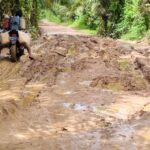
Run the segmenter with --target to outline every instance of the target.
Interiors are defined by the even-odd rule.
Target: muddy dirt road
[[[40,23],[41,32],[43,36],[33,43],[32,47],[36,60],[32,61],[28,59],[27,55],[23,56],[19,63],[11,63],[7,55],[7,50],[3,51],[0,60],[0,150],[128,150],[150,150],[150,91],[149,87],[150,79],[150,45],[147,43],[128,43],[124,41],[114,40],[107,38],[102,38],[81,34],[77,31],[66,27],[60,26],[44,21]]]

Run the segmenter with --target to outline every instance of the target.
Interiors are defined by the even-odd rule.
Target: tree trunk
[[[98,32],[98,35],[107,36],[108,34],[108,16],[106,15],[101,15],[100,20],[100,24]]]
[[[107,36],[108,34],[108,16],[107,15],[103,15],[102,17],[104,24],[104,35]]]

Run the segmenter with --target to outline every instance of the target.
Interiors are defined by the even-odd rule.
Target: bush
[[[57,3],[54,3],[52,9],[51,9],[53,14],[58,17],[61,22],[64,22],[69,19],[69,9],[65,6],[61,5]]]
[[[147,29],[147,26],[145,21],[146,21],[144,17],[140,11],[139,1],[141,0],[132,0],[129,2],[130,1],[126,1],[124,9],[124,13],[122,19],[122,20],[117,26],[117,28],[116,33],[120,36],[124,38],[133,40],[134,39],[138,39],[142,38]]]

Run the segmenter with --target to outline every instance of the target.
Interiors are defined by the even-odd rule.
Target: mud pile
[[[134,48],[127,44],[122,44],[122,47],[120,42],[113,40],[109,38],[103,39],[104,38],[85,36],[60,35],[59,35],[55,35],[51,36],[45,36],[42,40],[42,46],[37,49],[36,53],[40,52],[39,55],[35,61],[26,63],[21,69],[21,75],[26,78],[30,81],[43,81],[48,83],[52,85],[56,83],[54,77],[56,77],[59,72],[66,72],[72,74],[72,78],[76,81],[78,76],[82,79],[87,80],[91,82],[90,86],[94,87],[98,87],[104,89],[104,88],[112,90],[116,90],[118,91],[123,90],[127,91],[134,90],[143,90],[148,88],[148,82],[143,78],[143,74],[141,73],[140,69],[136,70],[136,63],[132,60],[125,58],[120,57],[124,55],[125,49],[128,54],[131,54],[133,50],[134,52]]]
[[[43,89],[43,85],[46,88],[56,86],[55,89],[60,90],[60,87],[69,88],[73,90],[78,91],[82,88],[87,91],[80,94],[84,96],[85,93],[89,93],[89,100],[92,94],[100,95],[101,99],[100,104],[109,104],[113,102],[115,96],[111,92],[134,91],[139,91],[148,90],[149,86],[150,78],[150,65],[148,54],[149,48],[142,50],[137,48],[130,44],[108,38],[102,38],[90,36],[66,35],[48,35],[41,38],[33,42],[32,48],[34,52],[36,59],[30,62],[25,55],[20,62],[15,64],[9,62],[9,58],[5,57],[1,59],[0,74],[1,74],[0,79],[1,86],[0,91],[2,101],[0,105],[0,113],[2,117],[12,114],[12,112],[16,112],[19,107],[28,104],[34,100],[42,93],[41,88]],[[106,90],[111,91],[107,93],[101,93],[101,90]],[[92,89],[94,88],[100,90],[99,94]],[[73,98],[78,99],[78,97],[76,96]],[[98,95],[96,99],[97,102]]]
[[[137,58],[135,62],[136,63],[138,68],[142,70],[141,71],[143,72],[143,74],[148,81],[150,82],[150,58]]]

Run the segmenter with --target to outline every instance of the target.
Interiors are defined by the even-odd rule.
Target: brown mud
[[[90,150],[150,150],[150,91],[149,87],[150,81],[150,46],[147,42],[135,43],[127,42],[119,40],[115,40],[108,38],[101,38],[84,34],[69,28],[42,21],[40,25],[42,37],[32,43],[32,47],[36,60],[30,61],[27,55],[23,56],[19,63],[11,63],[7,54],[7,50],[3,50],[0,60],[0,150]]]

